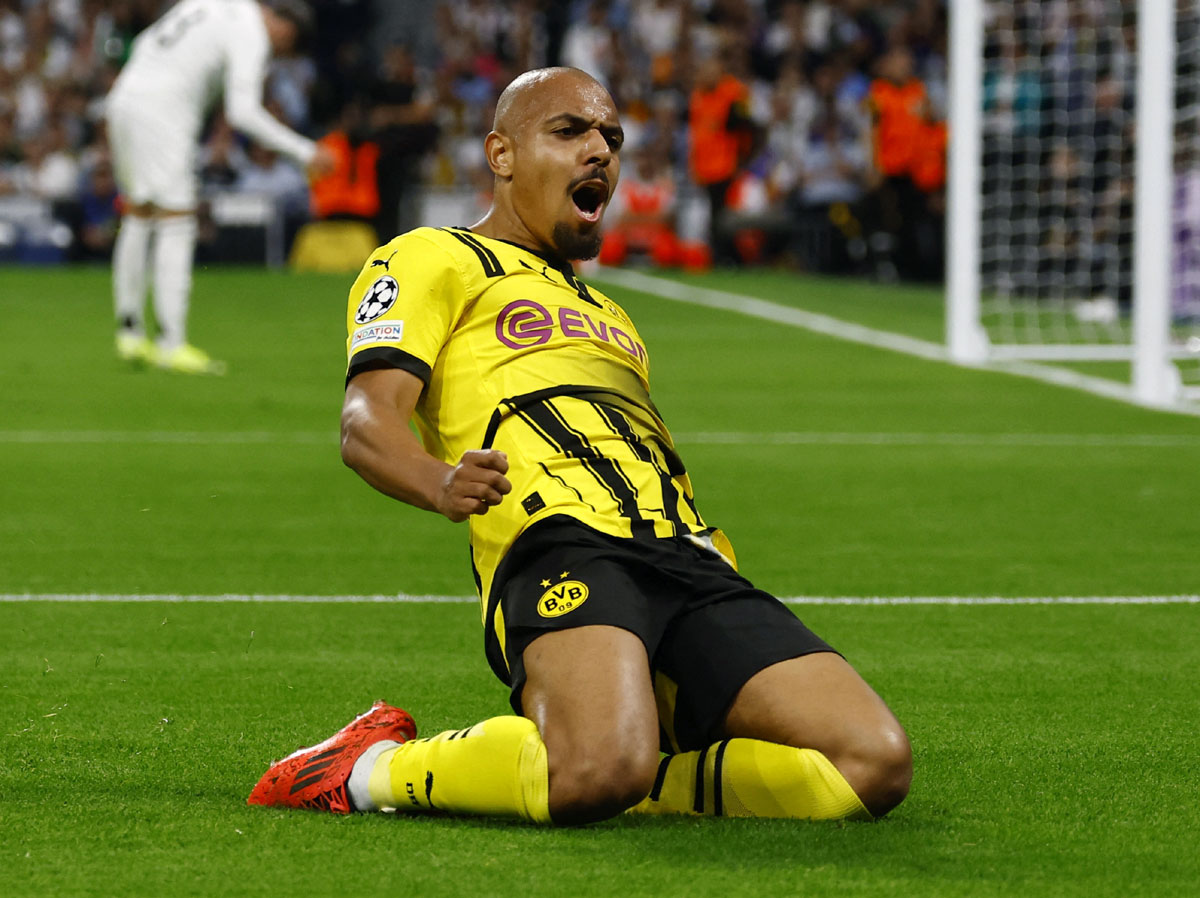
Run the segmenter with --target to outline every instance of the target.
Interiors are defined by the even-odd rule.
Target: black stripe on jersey
[[[482,583],[478,568],[475,562],[473,547],[468,543],[468,551],[471,569],[477,592],[482,597]]]
[[[439,229],[449,234],[474,251],[481,263],[485,273],[489,278],[503,276],[505,272],[495,253],[484,245],[472,233],[450,228]]]
[[[569,261],[556,257],[552,257],[532,247],[519,243],[501,238],[491,238],[525,251],[538,258],[549,267],[563,274],[564,278],[570,281],[576,280],[573,267]]]
[[[615,460],[606,457],[588,443],[585,436],[573,430],[547,401],[538,405],[523,409],[519,413],[552,447],[570,457],[577,458],[614,500],[621,515],[631,521],[631,530],[634,536],[654,536],[654,522],[643,518],[637,503],[637,494]]]
[[[658,473],[663,502],[662,512],[674,529],[674,535],[679,536],[689,532],[678,512],[679,494],[670,475],[659,464],[652,450],[643,443],[633,430],[627,418],[616,409],[600,403],[592,402],[593,406],[612,431],[626,442],[639,460],[650,463]]]
[[[558,284],[546,274],[547,268],[552,268],[562,276],[567,286],[576,291],[579,298],[598,308],[603,308],[602,304],[591,295],[586,285],[578,279],[569,263],[558,264],[548,259],[540,253],[526,247],[519,247],[530,252],[548,264],[542,268],[540,274],[552,283]],[[523,260],[519,260],[522,266],[538,274],[537,269]],[[511,244],[515,246],[521,246],[518,244]]]
[[[431,376],[431,369],[429,365],[415,356],[394,347],[374,347],[357,352],[351,359],[346,377],[346,385],[357,375],[369,370],[386,369],[400,369],[416,375],[428,386]]]
[[[544,409],[559,426],[558,437],[563,440],[569,455],[573,453],[616,500],[618,510],[623,517],[629,517],[631,534],[654,536],[654,521],[644,520],[637,502],[637,490],[616,459],[611,459],[589,443],[586,435],[574,429],[561,412],[548,401],[535,409],[529,409],[531,414]]]
[[[678,454],[668,443],[657,436],[652,437],[658,445],[667,463],[667,471],[673,476],[679,476],[687,473],[686,468]],[[660,418],[655,409],[656,417]]]
[[[714,760],[713,789],[714,816],[723,816],[723,803],[722,780],[724,756],[730,740],[724,740],[719,743]]]
[[[543,405],[518,409],[515,413],[555,450],[571,457],[579,458],[606,491],[615,503],[619,505],[620,501],[607,482],[590,468],[588,459],[567,448],[557,420]],[[564,439],[570,441],[569,431]],[[577,489],[572,488],[577,495],[581,495]],[[541,413],[535,415],[535,411]]]
[[[579,298],[599,308],[603,308],[602,304],[593,298],[588,290],[587,286],[575,276],[573,270],[563,270],[562,273],[570,286],[575,289]]]
[[[568,384],[543,389],[502,399],[489,420],[481,448],[486,449],[491,448],[500,425],[506,416],[558,396],[571,396],[583,398],[590,402],[603,401],[609,397],[618,401],[609,404],[624,403],[649,413],[661,424],[661,416],[653,405],[634,401],[624,394],[604,387]],[[678,470],[670,470],[674,474],[686,473],[678,457],[663,444],[663,452],[670,465],[678,464]]]
[[[589,444],[585,434],[572,426],[560,409],[551,402],[546,402],[545,406],[551,411],[562,425],[580,440],[585,447],[593,450],[598,457],[609,459]],[[632,481],[622,468],[618,459],[611,458],[613,468],[622,483],[627,487],[630,494],[637,496],[637,489]],[[582,401],[587,402],[599,415],[599,407],[596,402],[585,397],[579,397]],[[661,509],[650,509],[661,511]]]
[[[563,277],[569,287],[575,290],[579,298],[598,308],[603,308],[602,304],[593,298],[585,285],[577,279],[569,269],[555,268]],[[527,269],[535,273],[539,273],[551,284],[560,285],[545,272],[549,269],[544,266],[541,272],[521,259],[520,264]]]
[[[698,758],[695,779],[695,792],[693,809],[698,814],[704,814],[704,778],[706,759],[711,745],[705,747],[700,753]]]
[[[551,472],[543,462],[537,462],[547,476],[551,478],[576,495],[580,502],[588,506],[593,512],[597,512],[596,508],[582,496],[578,489],[571,485],[562,477]]]

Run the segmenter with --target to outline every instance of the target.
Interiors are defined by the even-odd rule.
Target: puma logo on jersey
[[[384,267],[386,271],[390,271],[390,260],[397,254],[394,251],[386,260],[380,259],[373,260],[371,263],[371,267],[380,266]]]
[[[520,264],[527,269],[536,273],[540,273],[541,276],[551,283],[558,284],[555,280],[548,275],[546,266],[543,265],[540,272],[535,268],[523,260],[520,260]]]

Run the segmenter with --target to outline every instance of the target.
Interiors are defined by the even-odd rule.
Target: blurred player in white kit
[[[196,182],[193,163],[206,114],[223,91],[225,116],[231,126],[261,144],[295,160],[315,176],[329,171],[334,163],[328,151],[279,122],[262,107],[263,83],[271,54],[287,55],[312,25],[312,10],[301,0],[181,0],[136,39],[131,55],[108,97],[106,113],[115,174],[126,204],[113,254],[113,284],[117,322],[117,356],[185,373],[222,373],[224,366],[187,341],[186,327],[196,229]],[[147,338],[143,321],[148,271],[152,266],[155,315],[160,329],[157,344]]]

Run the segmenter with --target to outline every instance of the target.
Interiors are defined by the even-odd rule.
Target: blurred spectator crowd
[[[1006,297],[1095,299],[1094,308],[1082,304],[1076,314],[1101,320],[1115,320],[1117,302],[1128,303],[1132,290],[1136,51],[1136,4],[1123,0],[1054,1],[1011,0],[989,3],[985,34],[983,91],[984,279],[986,288]],[[1184,13],[1191,4],[1180,3],[1179,35],[1186,40],[1195,18]],[[1195,74],[1184,69],[1188,54],[1178,55],[1180,86],[1195,84]],[[1181,90],[1175,105],[1188,102]]]
[[[683,265],[773,263],[820,271],[856,271],[884,278],[940,276],[945,168],[946,0],[438,0],[429,6],[380,0],[316,0],[317,38],[302,56],[274,62],[264,97],[269,110],[295,128],[325,141],[339,155],[339,174],[313,186],[287,162],[241,139],[215,113],[202,149],[203,188],[270,194],[294,224],[311,217],[367,219],[383,240],[421,222],[421,193],[429,187],[472,193],[486,209],[492,182],[481,151],[499,90],[520,71],[545,65],[573,65],[595,75],[614,94],[627,135],[623,185],[606,220],[615,238],[606,247],[607,262],[644,255],[648,261]],[[108,258],[118,205],[101,116],[104,98],[136,35],[170,5],[153,0],[0,0],[0,198],[31,195],[53,203],[56,219],[71,228],[74,258]],[[369,39],[388,18],[421,11],[421,25],[393,22],[394,41],[374,47]]]

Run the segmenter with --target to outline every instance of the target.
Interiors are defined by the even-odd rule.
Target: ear
[[[496,131],[491,131],[485,139],[485,154],[489,167],[497,177],[508,178],[512,177],[513,163],[513,148],[509,139]]]

